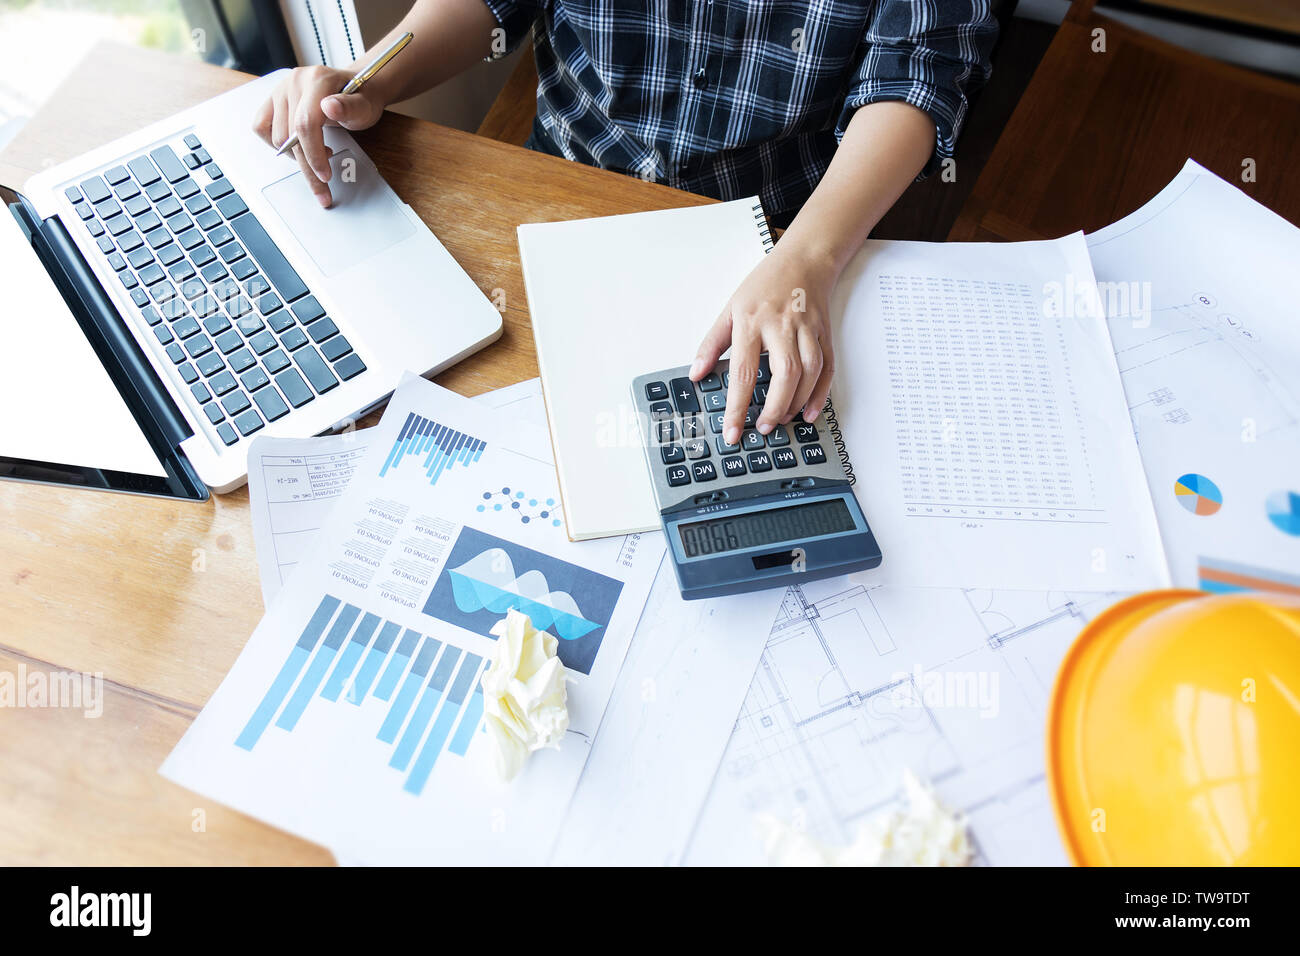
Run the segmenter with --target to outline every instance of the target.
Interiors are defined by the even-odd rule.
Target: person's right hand
[[[276,149],[294,132],[301,142],[291,151],[301,166],[305,179],[323,207],[327,208],[333,203],[328,183],[331,177],[330,158],[333,152],[325,145],[323,131],[325,125],[339,126],[349,130],[361,130],[374,125],[381,116],[385,105],[368,98],[369,84],[357,93],[345,95],[338,93],[354,75],[348,71],[320,66],[295,68],[275,89],[268,100],[259,107],[254,116],[253,131]]]

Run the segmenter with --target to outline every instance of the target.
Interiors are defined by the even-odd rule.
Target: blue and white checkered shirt
[[[904,101],[928,112],[936,126],[936,146],[927,172],[951,152],[967,110],[967,95],[989,75],[989,55],[998,30],[988,0],[540,0],[484,0],[504,30],[507,50],[517,45],[533,28],[538,75],[538,112],[530,145],[565,157],[723,199],[759,194],[769,215],[797,210],[821,179],[855,109],[879,101]]]

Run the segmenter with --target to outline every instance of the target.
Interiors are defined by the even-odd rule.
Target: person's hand
[[[301,166],[305,179],[323,207],[330,207],[332,199],[328,184],[332,173],[330,163],[332,152],[324,143],[323,127],[329,124],[350,130],[361,130],[374,125],[382,114],[384,105],[367,97],[368,84],[358,93],[345,95],[338,93],[353,76],[348,71],[320,66],[296,68],[279,83],[267,101],[255,112],[252,128],[267,143],[276,149],[294,132],[300,143],[291,151]]]
[[[763,435],[801,415],[806,422],[815,422],[827,399],[835,366],[827,306],[836,277],[831,266],[804,258],[796,249],[779,244],[743,281],[704,338],[689,372],[695,382],[711,371],[724,351],[731,346],[729,379],[723,433],[727,443],[739,443],[747,408],[752,404],[761,351],[768,352],[771,379],[764,408],[755,425]]]

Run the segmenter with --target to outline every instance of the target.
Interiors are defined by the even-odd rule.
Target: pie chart
[[[1287,534],[1294,536],[1300,536],[1300,493],[1284,490],[1279,490],[1268,496],[1265,503],[1266,512],[1269,519],[1277,528]]]
[[[1222,493],[1216,484],[1205,476],[1193,472],[1181,476],[1175,483],[1175,493],[1178,501],[1187,511],[1200,516],[1214,515],[1222,507]]]

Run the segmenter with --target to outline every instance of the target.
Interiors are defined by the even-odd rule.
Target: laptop
[[[282,77],[276,72],[31,177],[0,221],[0,362],[0,477],[193,499],[233,490],[246,481],[248,444],[260,435],[309,436],[344,427],[385,401],[404,370],[432,375],[499,338],[502,316],[407,204],[400,200],[346,130],[327,128],[324,140],[334,150],[333,209],[320,208],[292,157],[279,157],[251,131],[252,114]]]

